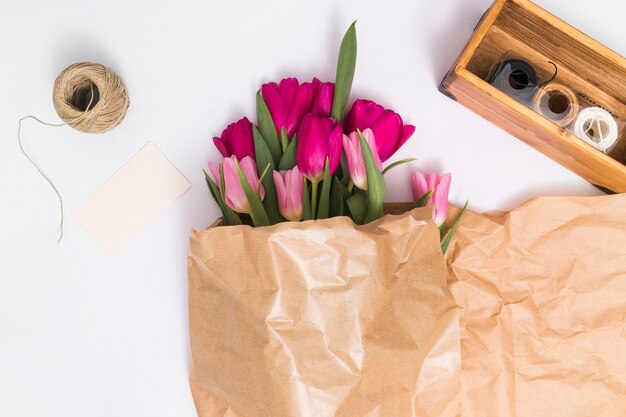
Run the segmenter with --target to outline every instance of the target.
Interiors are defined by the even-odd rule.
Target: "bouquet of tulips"
[[[345,115],[355,70],[357,46],[354,22],[345,35],[340,48],[335,83],[323,82],[316,78],[309,82],[300,83],[294,77],[264,84],[256,95],[257,125],[253,124],[245,117],[229,125],[213,142],[224,158],[219,164],[209,163],[211,176],[204,171],[212,195],[218,204],[228,225],[251,224],[258,227],[282,222],[321,219],[338,216],[350,216],[356,224],[365,224],[382,217],[385,192],[384,174],[396,166],[415,160],[410,158],[383,165],[414,133],[416,127],[404,123],[400,115],[370,100],[356,100]],[[416,170],[411,177],[415,208],[430,204],[434,205],[434,219],[441,230],[444,253],[463,211],[449,232],[444,235],[448,206],[448,197],[451,175],[424,174]]]
[[[451,175],[412,173],[413,203],[383,206],[386,188],[384,176],[390,169],[414,159],[386,163],[412,135],[416,127],[404,123],[400,115],[369,100],[356,100],[346,113],[356,63],[356,35],[353,23],[341,42],[335,82],[299,82],[294,77],[263,85],[256,96],[257,114],[255,125],[245,117],[229,126],[213,141],[223,157],[219,164],[211,164],[204,176],[224,218],[205,230],[191,232],[188,265],[189,289],[189,315],[192,364],[190,384],[199,417],[342,417],[430,415],[453,417],[458,415],[459,332],[456,305],[446,285],[446,263],[443,255],[459,220],[445,233]],[[431,208],[408,210],[429,204]]]

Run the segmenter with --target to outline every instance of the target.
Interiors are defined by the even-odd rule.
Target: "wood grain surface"
[[[553,61],[558,69],[556,81],[573,89],[583,104],[587,106],[600,106],[611,112],[619,123],[626,123],[626,59],[527,0],[497,0],[482,18],[466,46],[442,83],[442,88],[459,102],[594,184],[616,192],[626,192],[626,136],[625,132],[608,156],[561,127],[492,86],[484,80],[492,66],[507,56],[526,60],[536,69],[540,80],[547,80],[555,73]]]

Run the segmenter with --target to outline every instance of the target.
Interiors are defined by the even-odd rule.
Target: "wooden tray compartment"
[[[550,60],[558,66],[558,81],[578,92],[579,100],[587,105],[603,107],[614,115],[618,123],[626,122],[626,60],[622,57],[527,0],[497,0],[485,14],[465,48],[441,84],[441,91],[448,95],[583,177],[608,191],[626,192],[626,135],[622,131],[622,136],[608,156],[574,135],[484,81],[491,67],[500,61],[507,52],[520,56],[533,65],[540,79],[550,79],[555,72]]]

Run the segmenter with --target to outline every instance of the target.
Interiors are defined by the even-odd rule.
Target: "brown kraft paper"
[[[544,198],[533,200],[509,213],[486,215],[467,213],[447,254],[450,267],[449,284],[460,310],[462,369],[462,417],[469,417],[621,417],[626,416],[626,194],[606,197]]]
[[[191,388],[199,417],[458,417],[460,390],[460,357],[458,313],[446,283],[447,266],[439,248],[439,231],[432,221],[430,209],[418,209],[401,215],[390,215],[364,226],[357,226],[346,217],[254,228],[243,226],[214,227],[191,234],[189,260],[189,311],[192,357]]]

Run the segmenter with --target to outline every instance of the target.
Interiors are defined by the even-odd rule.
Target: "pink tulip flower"
[[[387,110],[373,101],[363,100],[356,100],[345,119],[344,126],[346,131],[351,132],[358,130],[363,131],[368,128],[371,128],[375,136],[381,161],[385,162],[408,140],[415,131],[415,127],[411,125],[405,125],[401,117],[396,113],[390,110]]]
[[[221,137],[214,137],[213,140],[216,147],[224,157],[236,156],[240,160],[247,156],[248,156],[255,160],[255,153],[252,126],[251,122],[245,117],[230,125],[222,132]]]
[[[322,83],[315,77],[312,82],[299,84],[297,78],[285,78],[278,84],[273,82],[262,85],[261,93],[274,122],[278,135],[280,135],[283,128],[290,139],[298,129],[304,116],[311,112],[320,117],[328,117],[330,114],[334,90],[334,83]]]
[[[318,183],[323,177],[326,160],[328,157],[330,175],[333,175],[337,168],[341,158],[342,140],[343,135],[341,126],[332,118],[322,118],[309,114],[304,117],[300,128],[298,132],[298,144],[296,152],[296,159],[299,169],[304,176],[314,183]]]
[[[296,165],[292,170],[282,171],[274,171],[273,174],[274,183],[276,188],[279,210],[282,216],[289,221],[301,221],[303,214],[303,193],[304,177]]]
[[[443,225],[448,215],[448,199],[451,182],[451,174],[447,174],[439,175],[432,173],[425,175],[417,169],[412,173],[411,183],[414,200],[417,201],[427,193],[432,190],[432,194],[427,203],[434,206],[433,216],[435,223],[439,226]]]
[[[251,213],[251,208],[240,181],[236,166],[237,160],[235,156],[225,158],[219,166],[209,162],[209,167],[216,183],[225,197],[225,201],[228,206],[235,211],[241,213]],[[246,155],[239,163],[241,169],[244,175],[251,187],[256,193],[259,185],[259,178],[257,174],[256,162],[250,157]],[[220,169],[221,165],[224,176],[224,182],[225,190],[221,190]],[[263,185],[260,188],[260,199],[263,200],[265,195]]]
[[[346,156],[350,177],[355,186],[363,190],[367,190],[368,184],[367,174],[365,164],[358,132],[353,132],[348,136],[343,134],[343,148]],[[371,129],[366,129],[361,133],[371,149],[375,163],[378,169],[382,171],[382,164],[379,157],[375,138]]]

